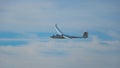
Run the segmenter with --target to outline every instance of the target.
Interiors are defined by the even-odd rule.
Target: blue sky
[[[119,60],[120,54],[120,28],[119,30],[120,24],[120,12],[119,5],[120,1],[118,0],[0,0],[0,68],[89,68],[119,68],[120,58]],[[73,35],[82,36],[83,32],[85,31],[89,32],[89,38],[87,39],[63,39],[65,40],[57,39],[52,39],[48,36],[50,36],[56,33],[55,29],[55,24],[58,24],[59,28],[64,32],[62,33]]]

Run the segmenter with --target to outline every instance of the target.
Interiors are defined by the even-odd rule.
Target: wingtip
[[[55,24],[55,27],[57,27],[57,24]]]
[[[57,24],[54,25],[57,26]]]

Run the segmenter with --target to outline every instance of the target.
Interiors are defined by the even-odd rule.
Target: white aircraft
[[[83,35],[84,36],[79,37],[81,36],[72,36],[61,33],[63,32],[58,28],[57,24],[55,24],[56,32],[57,30],[58,34],[50,36],[51,38],[58,39],[62,39],[71,38],[69,39],[76,38],[88,38],[88,32],[84,32]]]

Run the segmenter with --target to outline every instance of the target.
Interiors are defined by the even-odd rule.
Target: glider
[[[71,38],[69,39],[78,38],[88,38],[88,32],[84,32],[83,35],[84,36],[72,36],[61,33],[63,32],[58,28],[57,24],[55,24],[55,28],[58,33],[59,34],[57,34],[50,36],[51,38],[58,39],[62,39]]]

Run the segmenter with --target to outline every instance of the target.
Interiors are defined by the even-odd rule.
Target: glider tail
[[[88,38],[88,32],[84,32],[83,37],[84,38]]]

